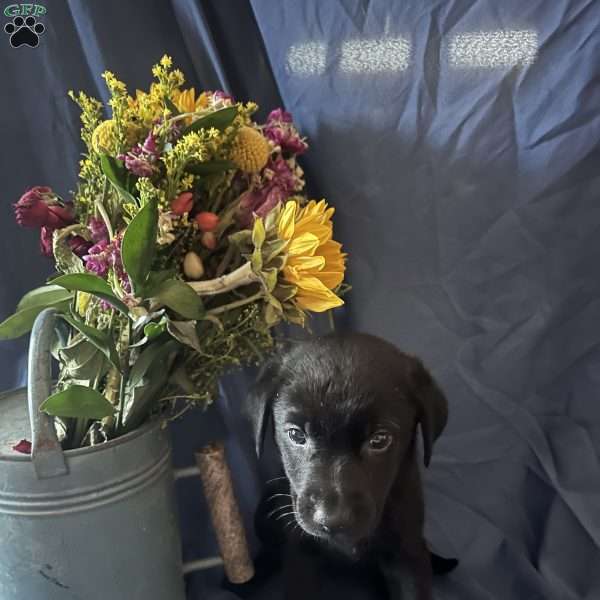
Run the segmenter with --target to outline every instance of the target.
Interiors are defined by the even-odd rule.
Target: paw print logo
[[[10,35],[10,45],[15,48],[25,45],[34,48],[39,44],[39,36],[43,34],[45,30],[45,26],[40,22],[38,22],[32,15],[25,18],[17,16],[10,22],[5,24],[4,31]]]

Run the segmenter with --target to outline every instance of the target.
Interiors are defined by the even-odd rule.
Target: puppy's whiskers
[[[292,510],[292,511],[282,514],[275,518],[276,522],[277,521],[284,517],[292,515],[296,516],[296,511]]]
[[[280,511],[288,509],[292,509],[293,510],[294,508],[292,504],[288,504],[283,506],[282,506],[275,508],[275,509],[268,513],[267,518],[269,518],[272,516],[276,513]]]
[[[268,480],[266,483],[267,484],[274,482],[278,480],[286,479],[286,476],[279,476],[281,477],[276,477]]]
[[[281,493],[276,493],[272,495],[266,500],[266,502],[270,502],[272,500],[277,497],[287,497],[291,498],[293,497],[289,494]]]

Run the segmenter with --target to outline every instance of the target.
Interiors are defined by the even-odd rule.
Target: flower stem
[[[250,296],[240,300],[229,303],[207,311],[207,314],[214,315],[221,314],[225,312],[251,303],[264,297],[264,293],[261,291]]]
[[[102,197],[100,200],[96,200],[96,207],[106,225],[110,240],[114,239],[114,234],[111,222],[108,214],[105,209],[104,202],[107,198],[108,186],[108,179],[105,177],[104,179]]]
[[[228,274],[210,280],[193,282],[186,282],[198,295],[212,295],[227,292],[239,287],[255,283],[259,281],[259,277],[253,272],[251,263],[247,262],[234,271]]]

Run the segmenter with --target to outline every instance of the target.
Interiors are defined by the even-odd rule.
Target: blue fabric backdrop
[[[427,534],[440,552],[460,557],[460,569],[436,584],[436,597],[457,600],[592,600],[600,597],[600,443],[600,280],[598,276],[600,208],[600,4],[591,0],[518,1],[468,0],[395,2],[374,0],[236,1],[49,1],[40,47],[14,49],[2,39],[3,94],[0,100],[3,200],[0,206],[0,315],[8,314],[24,291],[42,281],[50,266],[37,255],[36,233],[15,227],[10,204],[31,184],[46,184],[65,193],[74,187],[79,146],[77,111],[64,94],[71,88],[104,95],[99,73],[106,68],[118,72],[132,88],[148,85],[149,67],[166,51],[197,86],[228,89],[241,98],[257,98],[265,110],[284,102],[313,144],[304,164],[316,195],[325,195],[337,208],[336,234],[350,254],[349,279],[353,287],[337,325],[379,334],[424,358],[448,394],[452,418],[425,476],[428,511]],[[226,438],[247,525],[259,488],[256,466],[238,416],[246,379],[227,378],[218,407],[174,426],[177,466],[191,465],[191,452],[210,428]],[[179,481],[186,560],[211,555],[215,548],[196,479]],[[0,388],[23,382],[25,341],[0,345]],[[234,597],[219,589],[221,573],[216,569],[188,577],[190,598]],[[275,598],[277,582],[258,596]]]

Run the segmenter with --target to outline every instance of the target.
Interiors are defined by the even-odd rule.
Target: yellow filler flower
[[[332,231],[333,227],[331,219],[335,209],[322,200],[318,203],[312,200],[301,209],[296,201],[290,200],[285,205],[278,220],[278,234],[281,239],[289,241],[287,249],[287,261],[283,271],[283,277],[289,283],[297,287],[297,291],[294,300],[299,308],[316,312],[322,312],[344,304],[343,300],[332,291],[342,283],[344,276],[346,254],[341,251],[341,245],[332,239]]]

